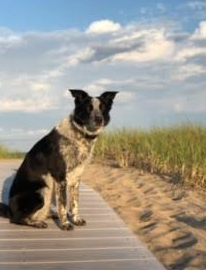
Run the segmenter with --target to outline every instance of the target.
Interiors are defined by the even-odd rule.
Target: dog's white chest
[[[71,185],[75,185],[76,183],[80,181],[80,177],[82,174],[85,168],[85,164],[84,166],[83,164],[78,166],[70,172],[67,173],[67,182],[69,186]]]
[[[72,185],[79,181],[80,176],[81,176],[84,171],[85,167],[90,163],[93,152],[94,146],[92,146],[91,150],[89,152],[84,149],[84,147],[83,146],[79,152],[79,155],[86,156],[88,156],[84,159],[82,159],[82,162],[72,170],[67,172],[67,181],[68,185]]]

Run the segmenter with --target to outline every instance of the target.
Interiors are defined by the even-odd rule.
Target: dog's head
[[[119,92],[105,92],[98,97],[92,97],[88,95],[85,91],[81,90],[74,89],[70,89],[71,94],[75,99],[75,107],[73,117],[73,122],[77,128],[81,130],[89,135],[98,135],[102,130],[110,121],[110,117],[109,113],[112,107],[114,97]]]

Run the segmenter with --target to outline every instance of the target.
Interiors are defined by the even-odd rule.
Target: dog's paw
[[[47,228],[48,226],[48,224],[46,222],[42,221],[36,221],[38,222],[33,222],[35,223],[31,224],[33,227],[40,228]]]
[[[70,222],[66,222],[62,224],[61,227],[62,230],[73,230],[74,228],[74,227]]]
[[[72,223],[77,226],[82,226],[86,225],[86,221],[83,219],[79,217],[74,218],[76,217],[72,217]]]

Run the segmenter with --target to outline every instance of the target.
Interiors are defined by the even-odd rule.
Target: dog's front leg
[[[86,221],[80,217],[79,212],[79,190],[80,180],[77,180],[76,183],[73,183],[69,184],[69,198],[70,212],[72,216],[72,223],[76,225],[85,225],[86,223]]]
[[[63,181],[59,183],[56,183],[56,193],[58,209],[59,219],[60,219],[61,227],[64,230],[69,230],[73,229],[73,225],[69,222],[67,215],[67,185],[66,181]]]

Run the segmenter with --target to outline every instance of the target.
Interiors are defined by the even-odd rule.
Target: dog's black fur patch
[[[45,182],[42,178],[42,175],[49,173],[58,181],[64,181],[66,176],[66,165],[64,160],[60,153],[59,147],[60,143],[60,140],[64,140],[65,138],[60,136],[54,128],[50,133],[37,142],[27,154],[23,162],[19,168],[16,175],[11,187],[9,195],[10,199],[18,195],[16,202],[15,212],[18,212],[18,217],[24,218],[29,215],[30,215],[42,207],[44,203],[43,197],[39,194],[39,191],[47,186]],[[10,212],[11,218],[16,215],[11,207]]]

